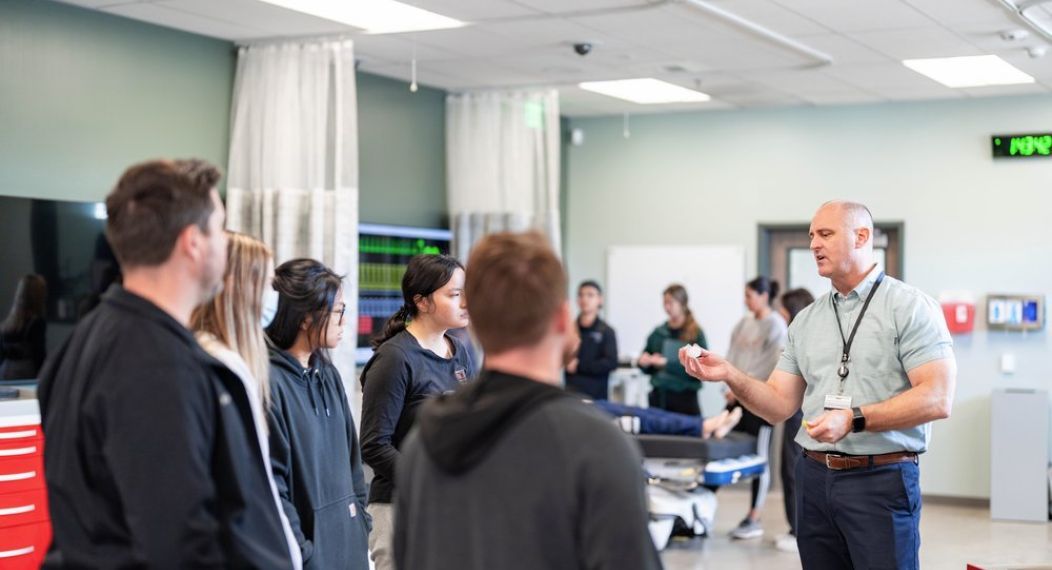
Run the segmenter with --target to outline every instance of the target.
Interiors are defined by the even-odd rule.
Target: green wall
[[[229,139],[229,112],[236,62],[234,44],[44,0],[1,0],[0,5],[0,194],[79,200],[101,200],[128,164],[154,157],[200,157],[226,168]],[[360,73],[358,79],[360,171],[360,219],[364,222],[439,227],[446,224],[445,131],[444,91],[424,88],[412,94],[404,82]]]
[[[445,161],[445,92],[422,87],[415,93],[410,92],[405,82],[359,73],[357,77],[359,129],[360,201],[359,217],[362,222],[431,227],[447,227],[447,211]]]
[[[108,192],[125,167],[134,162],[155,157],[199,157],[226,166],[230,101],[235,65],[235,51],[231,43],[167,29],[80,8],[41,0],[3,0],[0,4],[0,194],[76,200],[99,200]]]

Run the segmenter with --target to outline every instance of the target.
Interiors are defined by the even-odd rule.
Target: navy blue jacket
[[[303,555],[305,569],[368,569],[368,537],[372,523],[365,511],[367,494],[358,439],[341,377],[333,365],[314,357],[309,368],[303,368],[298,361],[286,352],[272,347],[270,353],[270,376],[272,403],[268,415],[272,469],[279,496]]]

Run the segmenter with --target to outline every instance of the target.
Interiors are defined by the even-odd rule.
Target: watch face
[[[860,408],[855,408],[853,411],[854,415],[852,423],[853,431],[857,433],[863,431],[865,428],[865,418],[862,414]]]

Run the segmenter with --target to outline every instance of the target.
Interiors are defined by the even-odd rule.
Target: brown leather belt
[[[907,462],[918,463],[918,455],[914,452],[898,452],[876,455],[846,455],[805,450],[804,455],[832,470],[846,470]]]

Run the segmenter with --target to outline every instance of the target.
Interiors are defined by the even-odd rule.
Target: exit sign
[[[1041,134],[1007,135],[995,135],[991,137],[993,158],[1022,158],[1049,157],[1052,152],[1052,134],[1048,133]]]

